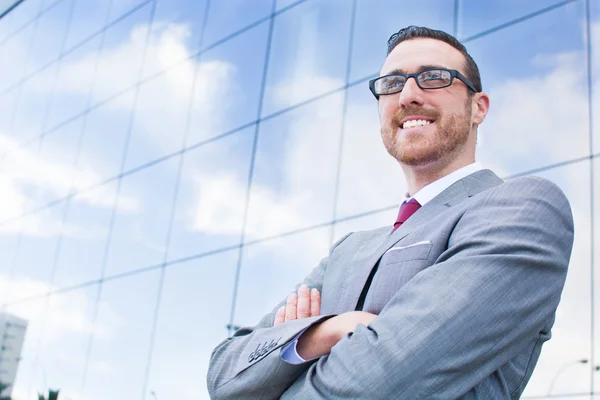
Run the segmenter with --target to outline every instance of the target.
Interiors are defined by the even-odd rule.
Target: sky
[[[0,304],[11,303],[4,309],[30,321],[13,398],[28,400],[45,387],[60,387],[66,399],[143,398],[208,399],[204,381],[211,349],[227,336],[238,257],[242,258],[233,323],[253,326],[325,257],[331,242],[348,232],[390,224],[407,188],[400,169],[381,144],[376,101],[368,91],[366,79],[376,74],[385,56],[387,37],[407,24],[421,24],[454,32],[454,2],[441,0],[414,1],[358,0],[353,26],[351,0],[278,1],[269,43],[271,1],[211,1],[204,29],[206,1],[170,0],[147,1],[131,0],[27,0],[0,23],[0,60],[0,90]],[[585,1],[574,1],[472,40],[472,36],[559,3],[555,0],[481,2],[461,0],[456,31],[480,67],[484,88],[491,97],[491,111],[479,131],[478,160],[504,177],[598,153],[598,125],[593,118],[593,144],[589,144]],[[571,201],[577,233],[570,269],[551,342],[547,343],[525,395],[546,395],[550,382],[563,367],[551,393],[582,393],[590,389],[590,366],[575,363],[590,356],[591,303],[590,268],[591,231],[592,221],[590,198],[590,162],[585,160],[537,173],[559,184]],[[600,5],[591,2],[592,94],[600,90]],[[592,102],[593,115],[600,115],[597,100]],[[593,183],[599,185],[597,163]],[[596,283],[600,283],[600,271],[596,263]],[[596,345],[596,363],[600,365],[600,351]],[[596,338],[600,329],[596,307]],[[332,226],[329,221],[349,218]],[[39,19],[26,25],[43,9]],[[600,389],[599,372],[594,385]],[[242,238],[248,245],[237,248]]]

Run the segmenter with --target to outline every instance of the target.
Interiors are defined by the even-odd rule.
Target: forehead
[[[438,66],[450,69],[456,69],[462,72],[465,61],[463,54],[457,49],[442,41],[428,38],[417,38],[404,41],[398,44],[394,49],[387,57],[381,70],[381,76],[394,71],[399,70],[405,73],[417,72],[423,66]]]

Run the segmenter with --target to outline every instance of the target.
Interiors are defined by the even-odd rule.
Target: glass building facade
[[[551,341],[547,343],[523,398],[600,398],[600,294],[600,265],[595,250],[600,247],[600,2],[593,0],[211,0],[24,0],[0,18],[0,311],[29,321],[12,399],[37,399],[37,392],[60,387],[62,399],[208,399],[205,380],[211,350],[237,326],[253,324],[291,291],[318,262],[337,238],[350,231],[391,225],[407,188],[401,170],[381,144],[376,101],[368,90],[367,81],[376,75],[385,57],[387,37],[408,24],[425,25],[452,33],[462,40],[480,67],[484,89],[491,97],[491,111],[479,131],[478,160],[505,179],[534,174],[553,180],[570,197],[577,231],[571,264]],[[2,2],[2,12],[16,2]]]

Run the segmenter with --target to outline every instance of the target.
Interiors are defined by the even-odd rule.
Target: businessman
[[[474,161],[478,127],[486,117],[490,101],[482,86],[477,66],[462,44],[446,32],[411,26],[394,33],[388,42],[388,53],[378,77],[368,84],[378,103],[383,144],[402,167],[409,190],[394,224],[372,231],[348,233],[333,246],[330,252],[294,292],[253,327],[243,327],[213,350],[208,375],[209,394],[215,399],[336,399],[519,399],[532,373],[544,342],[548,340],[565,280],[573,241],[573,221],[568,200],[553,183],[533,176],[504,181]]]

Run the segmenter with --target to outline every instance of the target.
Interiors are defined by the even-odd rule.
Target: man
[[[407,399],[519,399],[539,357],[542,344],[549,339],[566,274],[573,242],[573,220],[567,199],[555,185],[538,177],[526,177],[505,182],[475,162],[477,127],[485,120],[490,100],[482,90],[478,68],[462,44],[445,32],[410,26],[393,35],[388,42],[388,54],[378,78],[370,82],[370,89],[378,100],[382,138],[387,150],[403,168],[410,198],[401,207],[395,226],[348,234],[333,246],[330,253],[290,296],[252,328],[242,328],[213,351],[208,377],[209,392],[214,399],[294,398]]]

